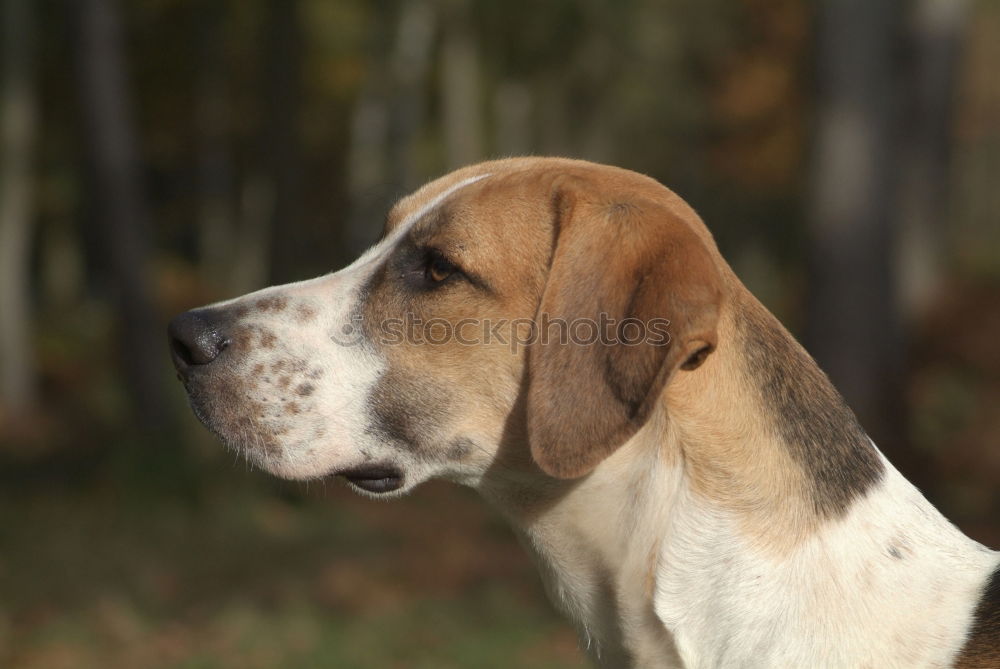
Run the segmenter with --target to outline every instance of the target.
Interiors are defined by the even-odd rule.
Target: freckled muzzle
[[[173,363],[188,395],[191,406],[198,419],[227,444],[262,462],[279,453],[279,439],[289,430],[284,421],[276,420],[289,412],[299,413],[299,406],[282,397],[280,411],[270,405],[272,400],[262,392],[263,364],[251,365],[256,348],[275,348],[276,336],[268,330],[250,327],[228,309],[204,308],[186,312],[174,318],[168,326],[168,339]]]
[[[269,472],[289,478],[313,478],[336,465],[338,439],[347,432],[329,412],[326,403],[340,409],[343,402],[329,402],[328,370],[338,365],[322,352],[322,338],[304,328],[315,322],[315,306],[309,300],[273,295],[243,299],[221,306],[198,308],[175,317],[168,326],[168,344],[178,377],[183,383],[192,409],[197,418],[223,442]],[[370,476],[389,488],[392,475]]]

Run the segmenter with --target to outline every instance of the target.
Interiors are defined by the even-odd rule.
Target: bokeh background
[[[674,188],[703,215],[738,274],[817,356],[887,455],[967,533],[997,548],[1000,540],[1000,2],[987,0],[0,0],[0,666],[22,668],[581,667],[575,636],[544,601],[537,578],[507,527],[469,491],[431,483],[406,500],[382,504],[353,497],[338,483],[282,484],[235,461],[195,423],[169,368],[164,329],[171,314],[215,299],[336,269],[376,238],[390,202],[431,177],[487,157],[534,153],[584,157],[646,172]]]

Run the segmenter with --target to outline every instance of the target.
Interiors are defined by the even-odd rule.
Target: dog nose
[[[192,310],[179,315],[172,320],[168,327],[168,336],[172,360],[177,371],[185,378],[193,369],[207,365],[216,359],[230,343],[221,328],[220,323],[204,310]]]

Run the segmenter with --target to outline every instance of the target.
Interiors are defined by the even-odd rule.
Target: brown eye
[[[439,254],[434,253],[429,259],[425,271],[425,277],[430,281],[434,283],[440,283],[444,281],[454,274],[457,270],[456,266]]]

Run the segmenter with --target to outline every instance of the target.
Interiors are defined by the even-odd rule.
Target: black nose
[[[222,330],[221,323],[208,312],[203,310],[193,310],[181,314],[173,319],[168,326],[168,335],[172,359],[175,367],[180,374],[185,377],[195,368],[210,364],[229,345],[229,341]]]

